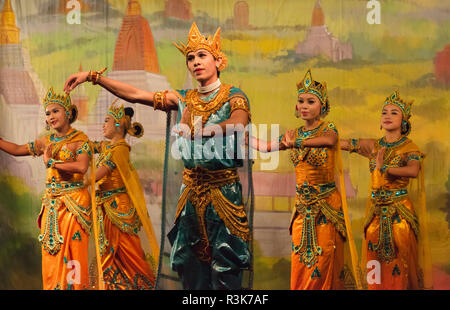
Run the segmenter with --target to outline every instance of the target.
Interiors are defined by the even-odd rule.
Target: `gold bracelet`
[[[153,108],[154,106],[154,110],[158,109],[164,111],[165,111],[167,107],[166,98],[167,90],[166,90],[162,92],[155,92],[153,102],[154,100]]]
[[[350,144],[349,148],[349,152],[351,153],[356,152],[358,152],[360,148],[360,140],[358,139],[350,139],[349,144]]]
[[[86,79],[87,81],[92,82],[93,85],[96,85],[98,83],[100,76],[107,70],[106,66],[105,68],[99,71],[89,71],[88,75]]]

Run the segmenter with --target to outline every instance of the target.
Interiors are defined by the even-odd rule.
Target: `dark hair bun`
[[[126,107],[124,108],[125,114],[126,115],[130,117],[130,120],[134,115],[134,110],[130,107]]]
[[[142,125],[140,123],[136,122],[134,122],[131,126],[131,127],[128,131],[129,134],[133,136],[138,138],[142,137],[144,133],[144,129]]]
[[[69,111],[70,115],[69,116],[69,124],[71,124],[76,121],[76,120],[78,116],[78,110],[76,106],[74,105],[73,104]]]

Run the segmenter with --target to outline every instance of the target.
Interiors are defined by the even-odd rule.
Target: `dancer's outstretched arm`
[[[30,149],[28,144],[19,145],[12,142],[7,141],[0,138],[0,150],[2,150],[7,153],[14,156],[21,156],[38,155],[36,156],[42,155],[43,151],[45,147],[44,144],[45,144],[44,139],[37,140],[34,147],[35,149],[35,153],[33,154]]]
[[[99,75],[99,76],[96,80],[96,84],[98,84],[116,96],[131,103],[139,103],[150,106],[154,106],[155,100],[155,92],[151,92],[137,88],[129,84],[123,82]],[[88,80],[89,72],[79,72],[71,75],[66,81],[63,89],[66,93],[70,93],[74,88]],[[164,109],[160,106],[156,107],[165,110],[176,110],[178,107],[178,97],[174,91],[169,91],[165,92]]]
[[[301,140],[300,145],[298,143],[295,138],[295,130],[288,130],[284,136],[283,139],[288,147],[291,148],[316,147],[314,148],[323,147],[330,147],[335,145],[338,141],[338,137],[336,133],[332,132],[328,132],[322,136],[311,138]]]
[[[341,150],[352,152],[354,152],[362,156],[369,158],[373,152],[374,150],[375,143],[376,139],[342,139],[341,141],[340,139],[340,144]]]

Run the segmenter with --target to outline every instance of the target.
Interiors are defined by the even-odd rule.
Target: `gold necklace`
[[[232,85],[222,84],[216,96],[212,99],[208,101],[203,100],[200,98],[198,90],[189,90],[186,95],[186,103],[191,115],[191,123],[190,125],[192,129],[194,123],[195,117],[202,117],[202,128],[203,128],[210,116],[218,111],[228,99],[229,95]]]

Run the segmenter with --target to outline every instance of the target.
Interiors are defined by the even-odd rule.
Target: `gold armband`
[[[161,92],[156,92],[155,91],[153,100],[154,102],[153,104],[154,110],[159,110],[166,111],[167,109],[167,105],[166,94],[169,92],[166,90]]]
[[[99,79],[103,73],[107,70],[106,66],[105,68],[99,71],[89,71],[89,73],[86,79],[87,81],[92,82],[93,85],[95,85],[97,84]]]
[[[350,153],[357,152],[359,151],[360,147],[360,140],[358,139],[350,139],[350,143],[349,150]]]

